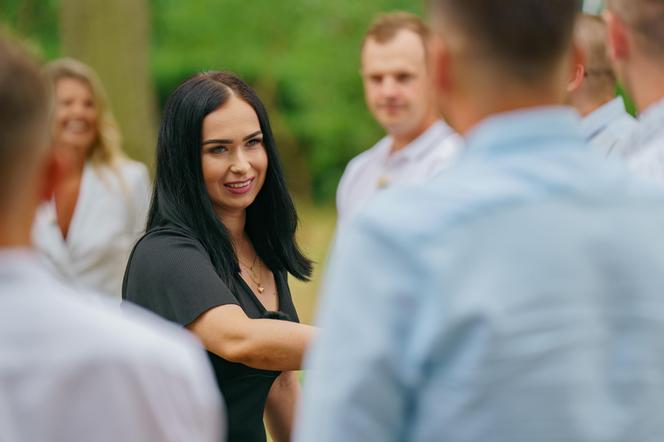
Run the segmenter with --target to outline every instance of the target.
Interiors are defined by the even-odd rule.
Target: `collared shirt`
[[[440,119],[412,142],[397,152],[391,154],[393,139],[390,135],[384,138],[371,148],[354,158],[348,165],[340,181],[337,192],[337,211],[340,219],[345,218],[364,206],[380,189],[396,185],[419,183],[424,182],[440,171],[450,166],[461,150],[462,139],[446,124]]]
[[[664,98],[662,100],[646,109],[639,117],[639,122],[633,140],[635,149],[629,152],[627,158],[629,168],[638,175],[664,184]]]
[[[622,97],[617,97],[596,109],[581,120],[582,131],[585,138],[597,152],[607,157],[622,157],[630,147],[631,135],[637,124],[634,118],[626,112]]]
[[[63,237],[57,221],[57,214],[54,200],[42,205],[38,210],[33,229],[33,241],[47,263],[54,268],[64,281],[75,287],[120,300],[123,275],[131,248],[144,230],[149,203],[150,182],[147,170],[142,163],[127,160],[117,168],[122,180],[116,172],[105,166],[96,168],[89,164],[85,166],[81,180],[78,198],[66,241]]]
[[[1,249],[0,257],[0,441],[31,441],[108,442],[221,441],[224,416],[221,401],[205,354],[198,343],[183,331],[145,313],[129,310],[121,314],[116,305],[105,299],[91,305],[90,300],[72,295],[72,291],[52,276],[34,252],[24,249]]]
[[[422,186],[394,189],[376,197],[365,210],[340,228],[324,285],[319,323],[322,329],[307,358],[307,374],[295,441],[532,442],[655,442],[664,440],[664,316],[664,257],[661,240],[664,223],[664,192],[632,176],[619,162],[603,162],[584,143],[574,111],[562,108],[544,108],[495,116],[479,124],[466,139],[468,145],[453,168]]]

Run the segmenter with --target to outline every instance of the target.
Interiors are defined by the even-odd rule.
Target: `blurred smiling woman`
[[[33,231],[33,239],[36,247],[68,284],[120,300],[123,273],[130,250],[144,228],[149,200],[150,186],[147,168],[141,163],[129,160],[121,149],[121,137],[114,118],[108,106],[105,92],[97,75],[90,67],[74,59],[60,59],[46,65],[46,73],[52,84],[55,98],[53,120],[52,141],[60,173],[63,177],[55,191],[52,200],[39,209]]]
[[[189,329],[200,338],[207,349],[228,409],[229,441],[266,441],[263,419],[264,411],[273,441],[289,441],[299,384],[293,371],[301,368],[302,356],[314,333],[313,327],[299,324],[287,282],[287,273],[307,281],[311,272],[311,263],[300,251],[295,240],[297,217],[281,171],[265,108],[253,91],[237,77],[219,72],[197,74],[184,82],[170,95],[164,110],[157,149],[157,176],[146,234],[135,247],[125,274],[123,297]]]

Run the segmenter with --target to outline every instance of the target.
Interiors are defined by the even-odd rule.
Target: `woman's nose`
[[[243,174],[247,172],[249,168],[249,163],[242,153],[238,155],[234,156],[233,161],[229,170],[233,173],[239,174]]]

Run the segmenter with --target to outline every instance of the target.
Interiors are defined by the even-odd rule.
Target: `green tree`
[[[156,103],[149,62],[150,54],[151,23],[148,0],[59,0],[59,14],[62,54],[76,58],[89,64],[97,70],[108,92],[111,105],[120,125],[123,134],[125,150],[132,156],[147,163],[152,160],[155,142],[156,126]]]

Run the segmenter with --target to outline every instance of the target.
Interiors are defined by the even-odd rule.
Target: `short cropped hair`
[[[627,26],[634,30],[637,43],[646,53],[658,58],[664,59],[664,0],[608,0],[608,7],[618,15],[620,16]]]
[[[40,136],[46,140],[46,134],[35,133],[40,130],[47,131],[47,126],[51,100],[50,91],[38,65],[21,46],[0,32],[0,204],[4,205],[8,194],[13,186],[13,180],[22,173],[25,166],[30,164],[30,159],[38,153]]]
[[[597,16],[583,13],[578,15],[575,26],[574,37],[577,44],[584,54],[586,75],[584,89],[588,95],[594,98],[600,98],[612,93],[615,90],[617,79],[607,52],[607,27],[603,20]]]
[[[535,81],[550,69],[570,47],[576,14],[581,10],[581,0],[429,0],[430,9],[447,26],[453,28],[453,32],[461,33],[465,39],[465,48],[473,54],[495,64],[526,81]]]
[[[416,15],[407,12],[397,11],[378,15],[371,24],[363,40],[362,46],[363,48],[368,39],[372,39],[381,44],[385,44],[395,38],[400,31],[407,30],[411,31],[418,35],[425,47],[430,35],[430,30],[426,23]]]

